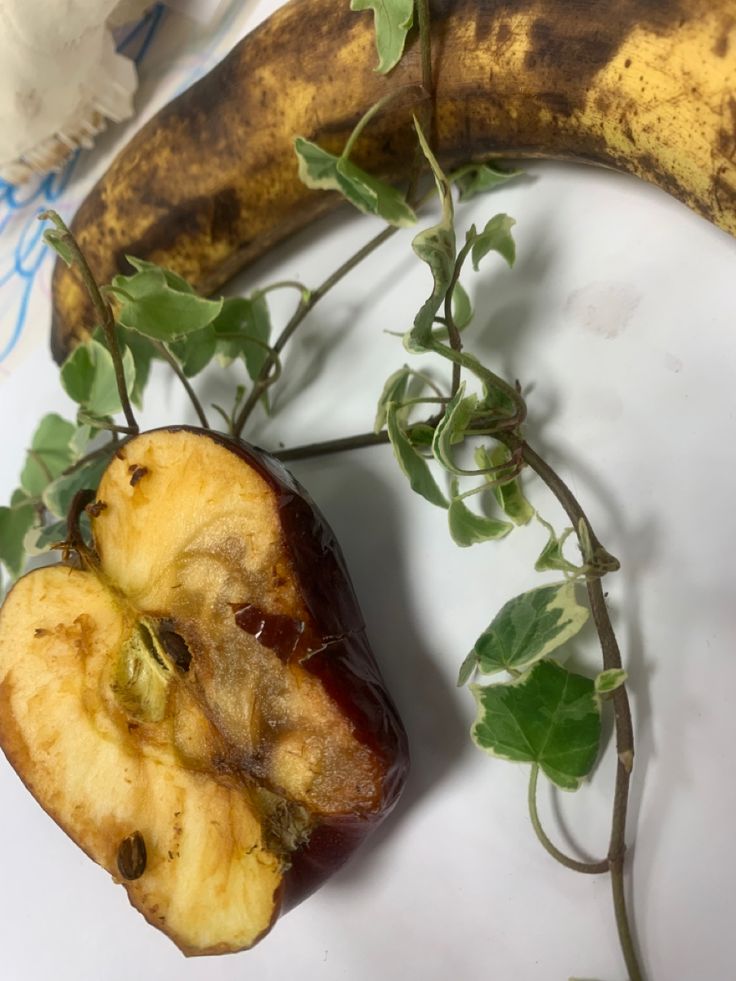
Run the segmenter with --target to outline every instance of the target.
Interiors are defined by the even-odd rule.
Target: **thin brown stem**
[[[211,429],[206,415],[200,402],[192,386],[175,358],[162,342],[152,340],[151,342],[161,358],[168,363],[183,386],[204,429]]]
[[[113,362],[116,384],[121,405],[129,429],[136,434],[139,429],[128,394],[123,365],[115,328],[115,319],[109,304],[103,297],[92,272],[83,253],[71,232],[58,214],[52,210],[39,214],[39,219],[53,221],[60,233],[60,238],[65,247],[71,252],[84,284],[99,318],[107,346]]]
[[[444,321],[447,329],[450,346],[456,353],[460,354],[462,350],[462,341],[460,332],[455,322],[452,304],[454,291],[457,284],[462,266],[472,244],[468,241],[456,258],[451,279],[444,297]],[[459,360],[453,362],[451,391],[453,397],[457,392],[460,385],[462,365]]]
[[[373,118],[398,99],[403,97],[410,91],[422,90],[426,86],[420,86],[414,82],[390,91],[370,107],[354,128],[341,154],[341,159],[348,160],[354,147],[363,131]],[[427,89],[424,98],[428,98],[431,90]]]
[[[383,430],[378,433],[366,433],[351,437],[320,442],[273,452],[272,455],[283,462],[307,459],[319,456],[324,456],[366,447],[387,444],[389,440],[387,432]]]
[[[315,290],[301,300],[295,312],[280,334],[264,362],[260,372],[248,396],[234,421],[233,432],[236,437],[240,436],[247,421],[263,394],[275,379],[272,375],[272,370],[282,350],[313,308],[326,294],[361,262],[398,231],[397,227],[389,226],[383,230],[344,263]]]
[[[292,289],[297,291],[301,294],[309,293],[307,287],[297,280],[283,280],[271,283],[264,287],[256,291],[257,294],[263,296],[269,293],[284,289]]]
[[[631,981],[640,981],[643,977],[633,940],[627,908],[624,881],[626,842],[626,825],[631,772],[634,758],[634,740],[630,706],[626,689],[623,685],[612,694],[618,757],[608,858],[611,874],[614,908],[620,943]],[[577,531],[582,548],[581,525],[585,528],[593,550],[605,553],[585,513],[564,481],[528,444],[512,436],[498,436],[511,449],[521,448],[523,459],[541,478],[559,501]],[[622,661],[620,651],[607,608],[600,576],[587,576],[587,589],[593,619],[599,638],[604,669],[622,669]]]
[[[64,477],[76,471],[91,461],[109,453],[111,453],[116,444],[116,440],[111,439],[110,441],[83,456],[71,466],[66,469],[63,473]]]
[[[123,426],[110,422],[103,422],[98,420],[94,422],[97,427],[107,432],[124,435],[137,435],[139,429],[127,426]],[[84,415],[79,417],[84,420]]]

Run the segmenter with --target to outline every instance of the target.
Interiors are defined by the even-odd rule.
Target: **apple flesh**
[[[87,853],[124,885],[134,906],[188,954],[222,953],[251,947],[270,929],[279,914],[309,894],[340,865],[392,808],[402,788],[408,764],[406,736],[367,643],[365,628],[338,545],[312,501],[275,460],[243,444],[196,429],[168,429],[142,434],[121,445],[88,508],[94,542],[78,561],[36,570],[17,581],[0,612],[0,744],[13,767],[42,806]]]

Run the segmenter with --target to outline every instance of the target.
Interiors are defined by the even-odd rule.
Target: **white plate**
[[[528,390],[530,441],[545,452],[578,493],[604,543],[622,560],[622,572],[606,582],[631,682],[638,740],[629,837],[634,840],[633,909],[648,975],[665,981],[722,980],[732,975],[732,927],[736,913],[731,845],[736,796],[733,761],[736,622],[732,553],[736,539],[734,420],[736,413],[735,242],[661,193],[631,179],[582,167],[534,164],[525,178],[460,214],[480,222],[501,209],[517,217],[518,264],[513,272],[489,258],[480,275],[464,277],[479,314],[466,343]],[[379,660],[409,730],[415,765],[402,803],[383,829],[320,893],[284,918],[256,950],[236,956],[185,962],[167,939],[148,927],[105,873],[88,861],[39,809],[3,760],[0,766],[2,974],[7,981],[121,981],[140,974],[158,981],[225,981],[236,978],[373,981],[380,979],[510,978],[531,981],[580,977],[619,981],[625,977],[615,937],[608,882],[559,869],[539,848],[526,818],[526,769],[485,757],[468,741],[473,699],[453,686],[459,665],[475,638],[506,599],[539,581],[531,569],[545,536],[537,526],[516,532],[504,542],[460,550],[449,541],[443,513],[413,497],[385,447],[311,461],[293,468],[329,517],[346,552]],[[266,446],[293,445],[369,430],[384,377],[407,359],[399,340],[384,331],[406,329],[429,287],[427,271],[411,257],[408,232],[373,257],[321,304],[292,345],[274,420],[256,425],[250,437]],[[47,352],[50,258],[28,276],[37,248],[20,234],[44,199],[35,198],[0,226],[0,350],[7,349],[27,289],[27,314],[13,350],[0,364],[0,499],[8,499],[35,423],[45,410],[73,414]],[[232,6],[211,29],[168,15],[142,67],[142,119],[213,62],[278,2]],[[375,221],[342,216],[302,235],[242,281],[243,288],[288,276],[315,285],[379,227]],[[613,771],[611,746],[593,780],[576,795],[540,795],[548,830],[568,849],[567,830],[591,855],[603,855],[607,842]],[[69,217],[130,128],[107,135],[96,152],[80,162],[54,206]],[[147,424],[195,420],[177,388],[161,370],[150,389]],[[529,494],[545,516],[562,526],[560,512],[534,483]],[[597,664],[592,634],[575,644],[574,663]],[[216,401],[217,385],[204,382],[204,398]]]

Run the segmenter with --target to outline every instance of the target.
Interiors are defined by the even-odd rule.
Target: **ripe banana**
[[[432,7],[436,119],[433,141],[444,166],[495,156],[567,158],[617,168],[656,184],[732,234],[736,234],[736,0],[542,0],[434,0]],[[205,294],[217,289],[238,270],[339,202],[334,195],[307,190],[298,179],[292,139],[297,133],[338,152],[362,113],[390,90],[421,78],[418,44],[411,44],[398,68],[387,79],[376,74],[372,16],[350,12],[348,0],[293,0],[242,41],[212,72],[156,115],[120,154],[80,208],[72,227],[99,282],[127,269],[125,253],[160,262],[184,276]],[[356,147],[355,160],[376,175],[399,179],[414,154],[410,117],[419,97],[415,90],[399,110],[390,109],[369,126]],[[94,323],[78,274],[58,263],[54,274],[52,350],[59,361]]]

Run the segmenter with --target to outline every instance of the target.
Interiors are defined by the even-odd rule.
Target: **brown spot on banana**
[[[732,107],[736,98],[736,60],[726,56],[731,29],[736,20],[736,0],[545,0],[434,0],[432,5],[437,108],[435,142],[444,166],[493,156],[574,159],[620,169],[657,184],[732,234],[736,234],[736,123]],[[126,253],[165,264],[190,280],[203,294],[215,291],[238,271],[339,202],[333,195],[309,191],[299,181],[291,140],[297,133],[338,151],[364,111],[389,90],[420,78],[418,45],[411,42],[400,66],[387,78],[376,75],[372,16],[350,12],[348,0],[292,0],[238,45],[213,71],[151,119],[122,151],[82,205],[72,226],[98,280],[106,283],[117,271],[127,271]],[[412,159],[411,96],[402,107],[373,121],[356,148],[356,160],[376,174],[398,180]],[[52,350],[59,361],[94,322],[78,275],[58,263],[54,274]]]

